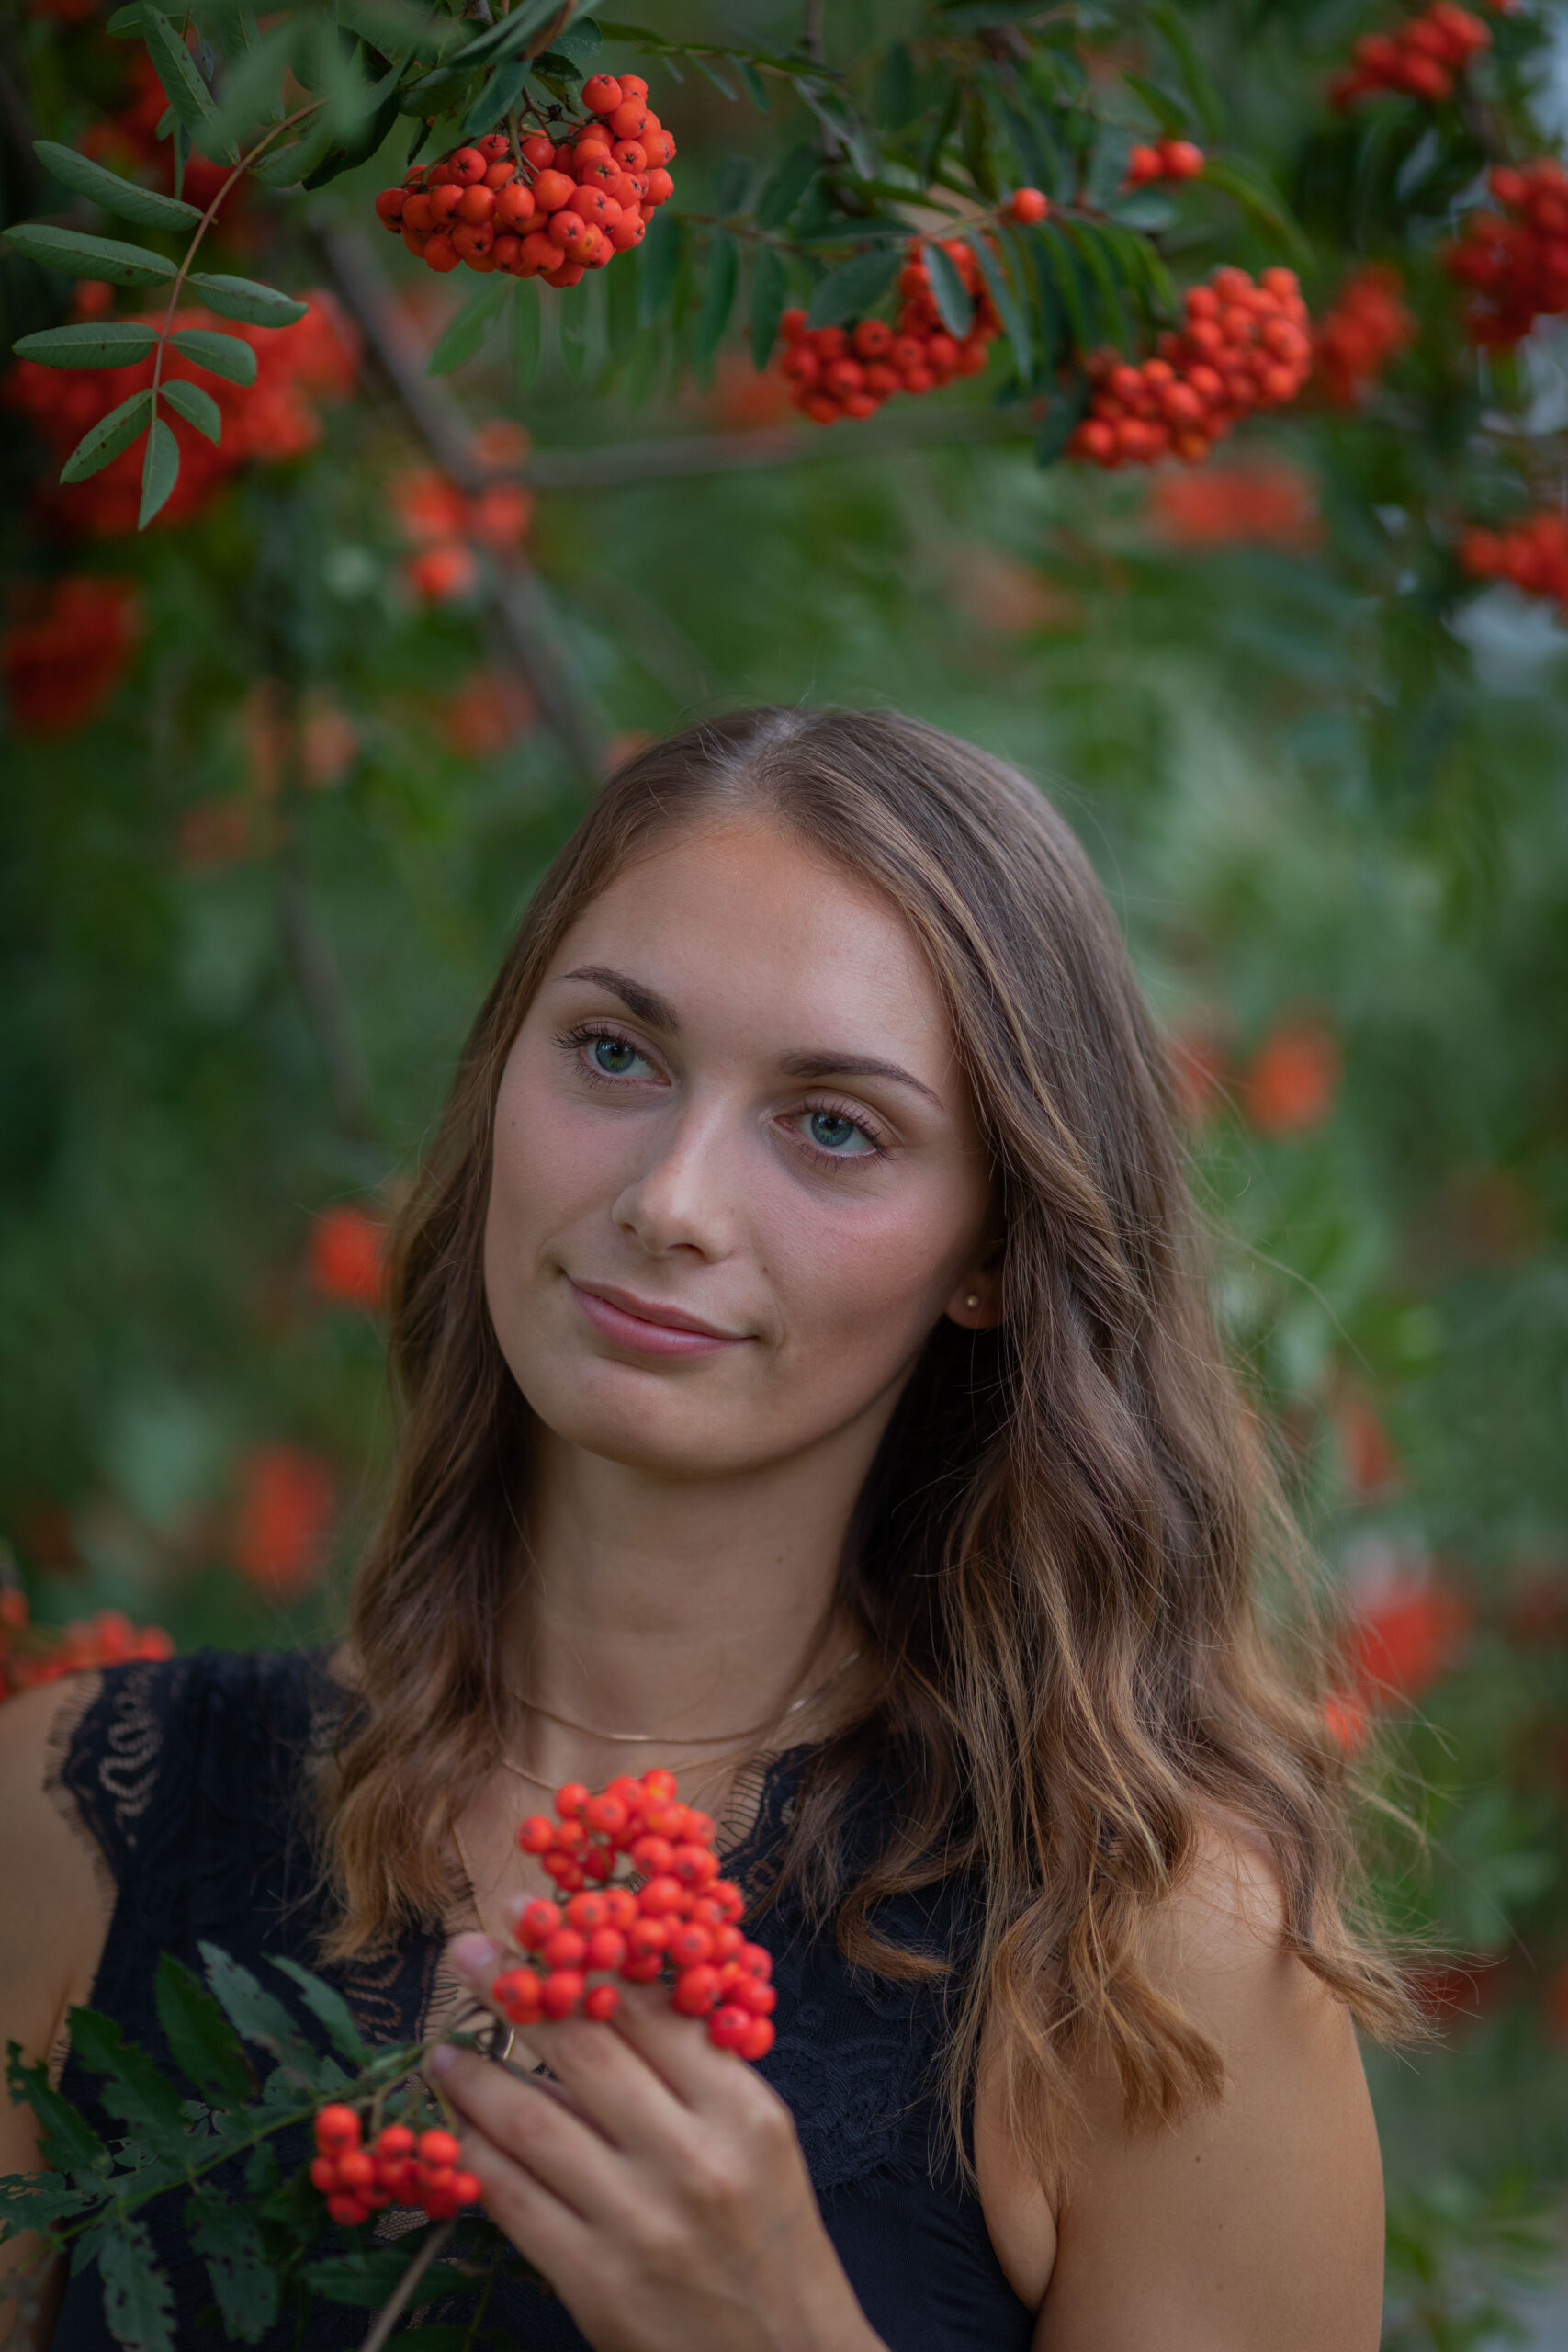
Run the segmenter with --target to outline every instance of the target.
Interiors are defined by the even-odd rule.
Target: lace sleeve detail
[[[97,1866],[118,1894],[133,1879],[138,1852],[166,1760],[170,1720],[178,1713],[195,1660],[181,1659],[168,1662],[141,1661],[108,1668],[83,1679],[82,1690],[67,1699],[54,1725],[47,1785],[65,1816],[90,1845]]]

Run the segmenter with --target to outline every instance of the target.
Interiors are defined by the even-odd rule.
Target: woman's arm
[[[0,2049],[15,2040],[29,2061],[49,2057],[58,2042],[69,2007],[87,2001],[101,1956],[110,1909],[86,1846],[73,1832],[46,1785],[51,1735],[62,1707],[75,1694],[75,1685],[56,1683],[0,1703]],[[0,2096],[0,2174],[38,2168],[37,2130],[31,2109]],[[0,2248],[0,2273],[26,2257],[27,2240]],[[0,2304],[0,2342],[12,2340],[14,2304]],[[52,2312],[45,2312],[34,2340],[42,2346],[51,2332]]]
[[[1051,2201],[998,2154],[994,2127],[976,2138],[986,2210],[1000,2259],[1021,2290],[1032,2266],[1049,2278],[1034,2339],[1035,2352],[1376,2352],[1382,2311],[1382,2193],[1376,2131],[1350,2018],[1309,1971],[1281,1950],[1280,1894],[1269,1864],[1249,1846],[1210,1832],[1190,1876],[1161,1913],[1150,1956],[1155,1983],[1210,2032],[1225,2060],[1225,2093],[1168,2129],[1128,2130],[1119,2080],[1108,2056],[1092,2061],[1083,2075],[1084,2127],[1060,2194]],[[1039,2263],[1055,2221],[1055,2262]]]

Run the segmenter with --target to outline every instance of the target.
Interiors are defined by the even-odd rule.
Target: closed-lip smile
[[[646,1299],[613,1284],[583,1282],[569,1276],[570,1284],[587,1320],[602,1336],[632,1351],[670,1357],[705,1354],[741,1341],[747,1335],[728,1330],[665,1303]]]

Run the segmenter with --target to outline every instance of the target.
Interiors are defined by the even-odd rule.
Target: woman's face
[[[755,1473],[858,1432],[869,1456],[926,1338],[945,1311],[969,1326],[994,1320],[994,1279],[983,1270],[987,1169],[942,1000],[920,947],[890,901],[853,882],[760,817],[720,820],[678,834],[626,868],[583,912],[558,951],[513,1044],[500,1089],[485,1247],[486,1292],[499,1343],[528,1404],[549,1430],[592,1453],[684,1481]]]

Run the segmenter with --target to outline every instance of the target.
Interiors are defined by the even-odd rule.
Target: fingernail
[[[437,2046],[430,2059],[430,2072],[443,2077],[450,2072],[457,2060],[457,2052],[453,2045],[444,2042]]]
[[[457,1937],[451,1945],[449,1956],[455,1969],[463,1975],[477,1975],[494,1966],[500,1956],[499,1947],[489,1938],[481,1934],[468,1933]]]

